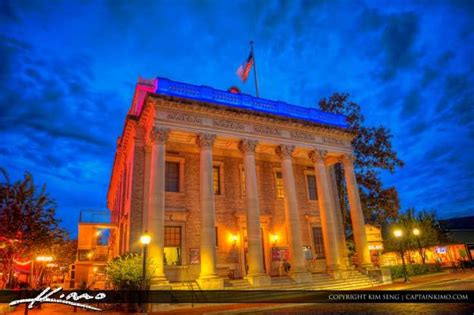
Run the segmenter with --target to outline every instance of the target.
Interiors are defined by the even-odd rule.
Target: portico
[[[351,135],[341,126],[314,122],[300,118],[292,118],[255,110],[239,108],[208,99],[204,101],[192,99],[192,87],[201,93],[203,88],[161,79],[139,83],[123,134],[118,143],[122,158],[115,161],[109,193],[109,207],[122,230],[115,235],[123,250],[140,250],[137,237],[146,230],[151,234],[150,255],[157,265],[151,285],[156,288],[166,285],[173,270],[183,269],[183,276],[196,280],[202,289],[218,289],[224,287],[224,277],[245,277],[253,287],[269,286],[271,276],[277,275],[279,265],[287,258],[291,266],[289,276],[297,282],[311,281],[311,272],[323,271],[336,276],[348,267],[341,213],[334,183],[333,167],[335,163],[343,163],[355,243],[360,266],[370,265],[370,260],[364,226],[364,222],[352,160]],[[321,119],[341,123],[340,116],[319,112]],[[173,96],[159,92],[160,81],[169,90],[173,88]],[[313,260],[321,260],[324,270],[315,269]],[[268,109],[273,101],[261,100]],[[284,115],[284,103],[278,102],[278,106]],[[176,91],[187,93],[179,96]]]

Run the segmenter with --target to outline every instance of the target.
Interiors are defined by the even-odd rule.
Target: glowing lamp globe
[[[151,241],[151,236],[148,234],[143,234],[140,238],[140,240],[141,244],[146,245],[148,245]]]
[[[401,230],[399,229],[398,229],[393,232],[394,236],[398,238],[402,236],[403,234]]]

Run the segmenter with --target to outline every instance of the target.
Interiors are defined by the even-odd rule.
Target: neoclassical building
[[[311,272],[325,272],[336,276],[348,268],[349,263],[346,251],[345,238],[333,165],[343,163],[354,237],[359,267],[371,265],[364,222],[354,170],[351,141],[354,135],[348,132],[344,116],[241,94],[157,78],[153,80],[138,80],[131,107],[126,117],[123,132],[118,141],[108,194],[108,206],[118,227],[112,235],[116,252],[141,251],[140,236],[147,231],[152,237],[148,252],[156,266],[151,284],[154,289],[173,281],[196,280],[202,288],[223,288],[223,278],[246,278],[252,286],[268,286],[271,276],[278,276],[285,272],[286,260],[290,265],[289,276],[297,282],[311,281]]]

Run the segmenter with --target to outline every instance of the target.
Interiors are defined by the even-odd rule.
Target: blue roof
[[[215,103],[225,105],[232,107],[266,113],[289,118],[293,118],[326,125],[342,128],[348,128],[345,115],[326,112],[316,109],[293,105],[279,101],[274,101],[255,97],[247,94],[233,93],[204,86],[200,86],[174,81],[164,78],[158,77],[155,94],[173,96],[211,103]]]

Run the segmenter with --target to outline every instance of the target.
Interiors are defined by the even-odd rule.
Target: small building
[[[367,236],[368,247],[370,254],[371,260],[374,266],[380,266],[381,255],[384,249],[383,244],[383,240],[380,226],[377,226],[366,224],[365,229]]]
[[[467,216],[465,217],[458,217],[444,220],[440,220],[440,225],[447,233],[448,238],[453,242],[457,244],[464,248],[459,248],[460,256],[467,259],[472,262],[474,259],[474,216]]]
[[[81,211],[78,227],[78,244],[77,257],[75,262],[71,268],[68,279],[69,283],[68,288],[75,288],[102,289],[106,288],[107,284],[105,272],[105,267],[110,260],[117,255],[117,253],[115,245],[110,237],[112,231],[116,230],[116,225],[110,223],[110,212],[102,211],[85,210],[87,211]]]
[[[459,261],[473,261],[474,251],[474,216],[460,217],[449,219],[439,221],[440,227],[446,232],[447,240],[439,244],[425,248],[425,263],[437,263],[444,267],[451,267],[455,265],[459,265]],[[382,265],[394,265],[402,263],[399,253],[395,252],[387,252],[382,255]],[[418,250],[411,250],[406,252],[406,259],[407,263],[422,263],[422,259]]]

